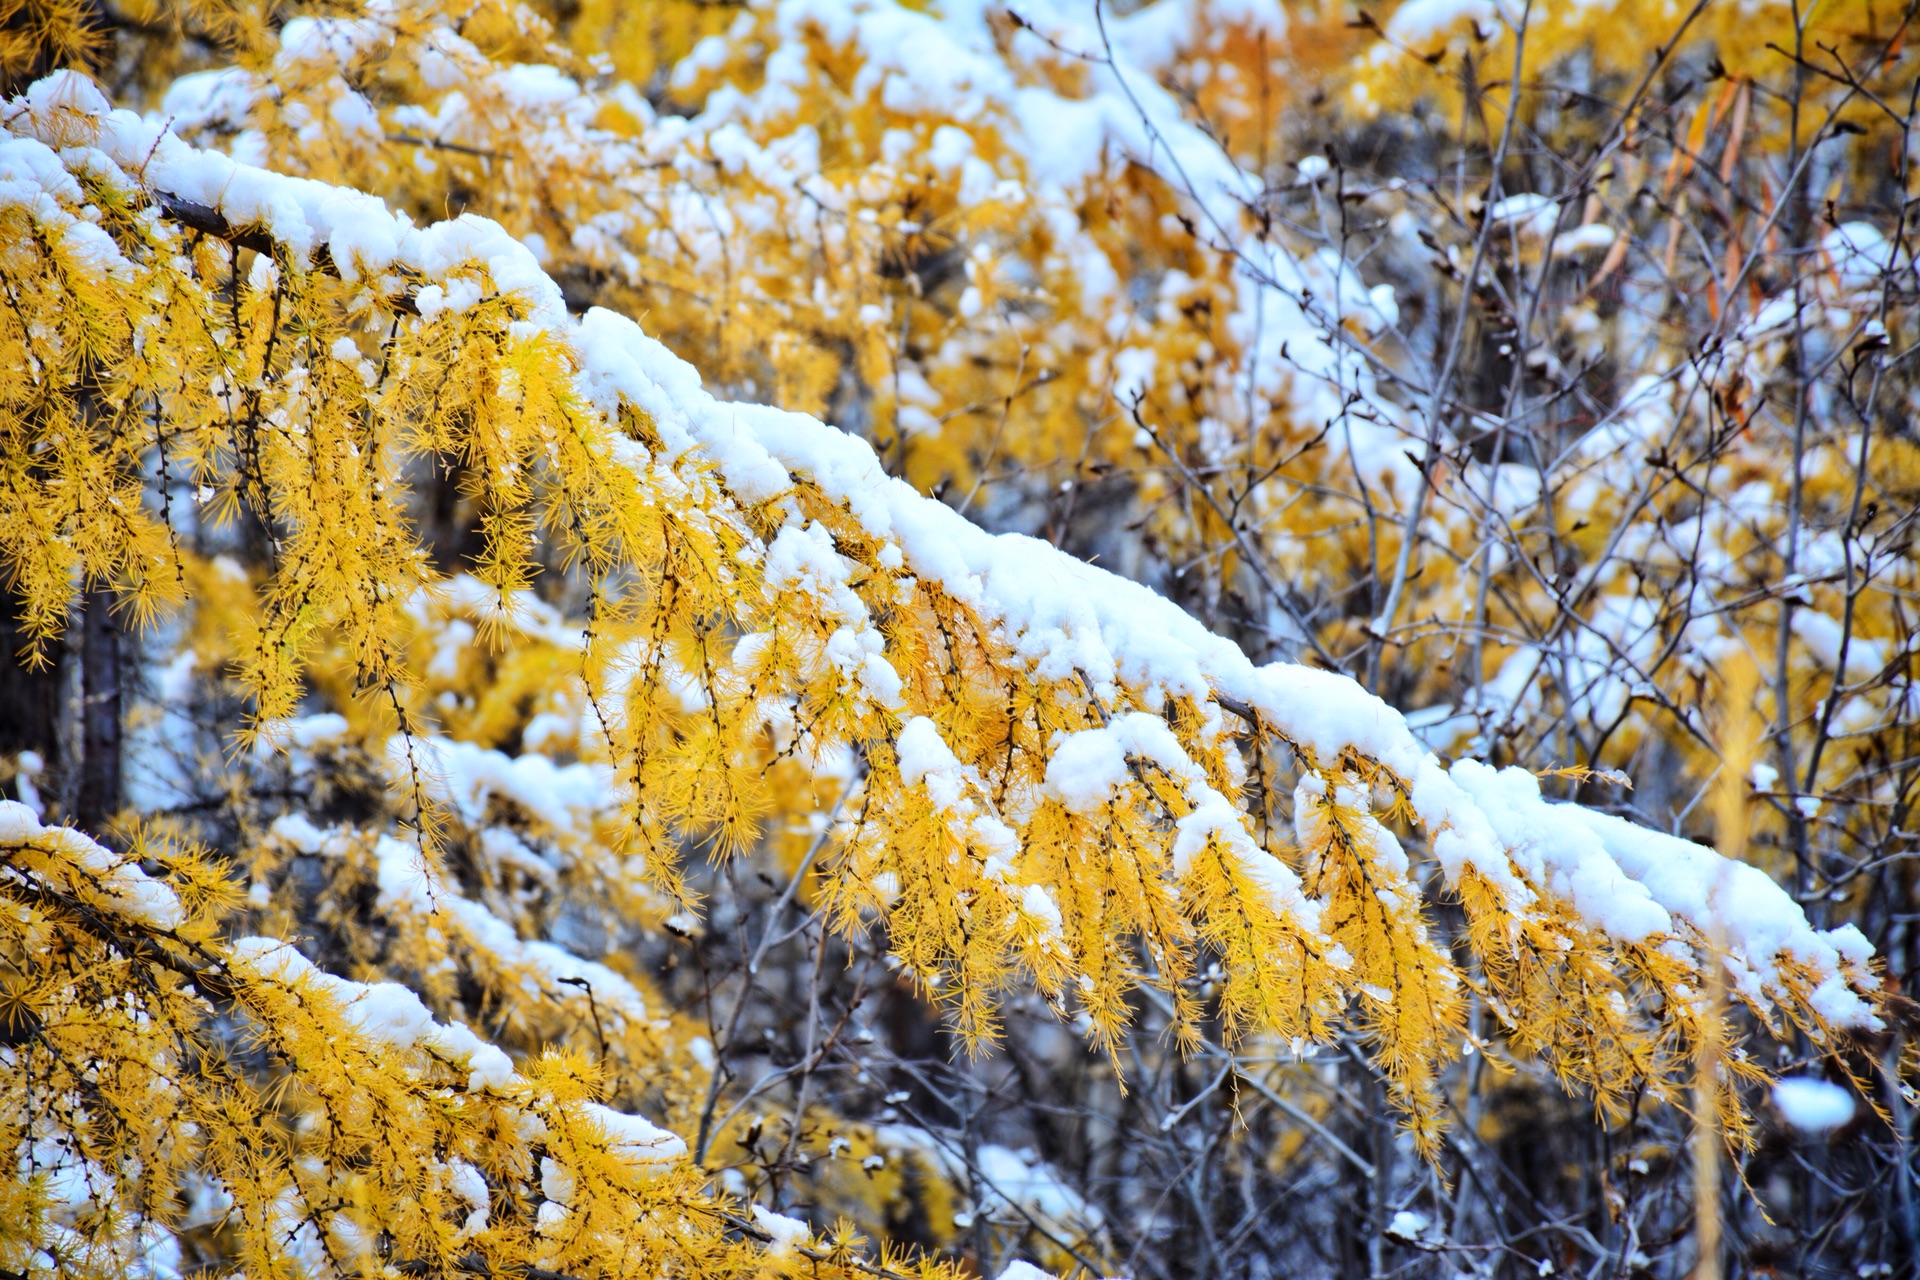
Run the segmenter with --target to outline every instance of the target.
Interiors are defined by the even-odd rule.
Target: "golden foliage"
[[[235,867],[135,826],[119,855],[8,806],[1,1018],[9,1143],[38,1155],[43,1130],[69,1143],[0,1183],[3,1265],[118,1275],[147,1229],[223,1234],[207,1252],[264,1277],[319,1271],[531,1276],[873,1271],[851,1234],[787,1244],[718,1191],[673,1138],[601,1099],[706,1132],[722,1080],[633,972],[565,991],[526,947],[572,894],[639,928],[699,907],[684,870],[689,844],[725,859],[794,833],[844,783],[807,896],[846,938],[880,928],[889,957],[973,1048],[992,1044],[1007,990],[1027,984],[1115,1062],[1143,999],[1159,1002],[1182,1049],[1263,1039],[1293,1051],[1355,1029],[1425,1156],[1438,1153],[1446,1074],[1483,1003],[1509,1056],[1540,1059],[1609,1114],[1642,1097],[1678,1101],[1698,1049],[1731,1034],[1698,993],[1725,961],[1778,975],[1736,991],[1756,1017],[1830,1043],[1832,994],[1874,1000],[1863,959],[1741,954],[1685,917],[1635,936],[1585,909],[1523,834],[1445,855],[1467,812],[1430,806],[1436,760],[1355,728],[1341,746],[1246,702],[1183,635],[1192,681],[1170,682],[1147,641],[1086,668],[1102,624],[1029,632],[975,563],[942,576],[928,547],[872,515],[903,499],[865,449],[769,459],[764,485],[730,454],[705,396],[589,302],[641,313],[724,388],[809,412],[859,413],[895,473],[965,499],[1009,463],[1093,477],[1150,456],[1133,499],[1172,560],[1203,560],[1209,609],[1250,569],[1306,581],[1399,551],[1323,474],[1329,427],[1289,402],[1294,374],[1257,376],[1260,339],[1232,323],[1246,263],[1198,231],[1179,184],[1122,155],[1066,192],[1003,151],[1004,112],[960,129],[937,104],[887,104],[853,35],[816,26],[781,34],[773,10],[587,4],[552,22],[523,7],[483,2],[460,12],[426,3],[278,27],[250,9],[194,15],[249,79],[244,108],[199,111],[182,129],[330,186],[183,192],[157,185],[216,158],[110,117],[78,78],[51,79],[5,108],[10,173],[33,192],[0,200],[0,559],[37,653],[57,640],[81,591],[105,585],[142,621],[195,599],[187,646],[246,700],[245,752],[273,753],[316,692],[344,717],[326,786],[394,787],[398,820],[259,825]],[[568,821],[497,794],[463,812],[455,753],[523,744],[534,723],[574,768],[602,770],[614,803]],[[1216,73],[1192,98],[1212,118],[1255,121],[1229,158],[1268,146],[1254,103],[1272,72],[1263,31],[1194,21]],[[795,74],[790,100],[661,160],[656,106],[608,77],[694,99],[762,85]],[[416,487],[451,474],[479,542],[460,578],[436,569]],[[1026,50],[1019,87],[1080,103],[1093,70],[1000,13],[991,34]],[[1464,615],[1477,584],[1465,521],[1439,529],[1460,554],[1415,585],[1407,613]],[[187,527],[249,530],[262,552],[252,573],[182,548]],[[1489,616],[1513,634],[1555,591],[1514,567]],[[322,972],[279,937],[325,929],[359,982]],[[818,172],[799,176],[769,140],[807,120]],[[1096,593],[1033,546],[1043,593]],[[325,907],[305,919],[290,867],[317,864]],[[1323,649],[1353,641],[1364,620],[1346,615],[1301,633]],[[242,877],[269,938],[230,937]],[[1622,518],[1631,493],[1612,492],[1564,533]],[[1152,303],[1116,322],[1117,262]],[[784,421],[741,405],[739,439],[776,436]],[[565,875],[505,844],[499,831],[557,852]],[[543,581],[576,590],[572,614],[532,598]],[[357,185],[424,220],[404,232]],[[1904,445],[1879,457],[1893,484],[1914,467]],[[1811,501],[1841,502],[1840,479],[1815,473]],[[446,1018],[485,1009],[490,1041]],[[1490,645],[1476,680],[1524,646]]]

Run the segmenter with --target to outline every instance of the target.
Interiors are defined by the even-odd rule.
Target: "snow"
[[[1790,1125],[1807,1132],[1823,1133],[1845,1125],[1853,1118],[1856,1108],[1855,1098],[1848,1090],[1827,1081],[1812,1077],[1788,1077],[1776,1082],[1771,1093],[1774,1104]]]
[[[1792,614],[1792,631],[1815,659],[1830,671],[1840,666],[1844,640],[1845,658],[1844,678],[1851,683],[1869,680],[1880,673],[1887,663],[1886,647],[1881,643],[1849,632],[1840,620],[1813,609],[1799,609]]]
[[[628,1159],[644,1162],[670,1161],[685,1156],[687,1149],[684,1141],[676,1135],[653,1124],[642,1117],[615,1111],[598,1103],[586,1103],[583,1112],[596,1123],[609,1139],[609,1149]]]
[[[752,1210],[753,1220],[757,1226],[771,1237],[771,1253],[777,1257],[789,1254],[798,1246],[807,1244],[812,1238],[811,1228],[803,1221],[773,1212],[759,1205],[753,1205]]]
[[[1557,202],[1553,197],[1537,193],[1525,193],[1502,198],[1487,210],[1487,218],[1495,223],[1534,217],[1543,212],[1554,208]]]
[[[982,874],[1015,890],[1013,864],[1021,846],[1017,835],[995,810],[974,768],[962,764],[947,745],[933,721],[923,716],[910,717],[898,735],[896,744],[902,781],[910,788],[923,788],[936,814],[942,816],[957,843],[985,854]]]
[[[1000,1273],[997,1280],[1058,1280],[1053,1274],[1045,1271],[1028,1261],[1016,1259],[1010,1262]]]
[[[1416,1211],[1403,1209],[1395,1212],[1386,1227],[1386,1234],[1407,1241],[1418,1241],[1431,1225],[1431,1220],[1425,1215]]]
[[[104,904],[143,924],[161,930],[171,930],[186,920],[185,908],[171,888],[149,876],[132,861],[97,844],[77,830],[59,826],[43,826],[36,811],[21,801],[0,800],[0,847],[14,848],[31,847],[41,859],[18,859],[24,867],[66,889],[81,881],[104,899]],[[24,871],[10,862],[0,865],[0,874],[13,879],[23,878]]]
[[[982,1197],[982,1208],[991,1214],[1011,1202],[1040,1218],[1058,1224],[1097,1224],[1102,1220],[1099,1211],[1065,1183],[1030,1151],[1017,1151],[998,1144],[982,1144],[976,1152],[975,1161],[983,1180],[988,1186],[988,1194]]]
[[[1599,835],[1566,825],[1566,819],[1542,799],[1537,778],[1525,770],[1512,767],[1497,771],[1476,761],[1462,760],[1454,765],[1450,775],[1476,800],[1500,841],[1509,847],[1544,889],[1569,901],[1580,917],[1620,941],[1640,942],[1671,929],[1673,921],[1646,886],[1633,881],[1607,852]]]
[[[1386,32],[1390,39],[1397,41],[1425,41],[1461,23],[1469,21],[1483,28],[1492,25],[1500,15],[1493,0],[1408,0],[1393,13],[1386,25]]]
[[[1593,223],[1582,225],[1554,237],[1550,251],[1551,255],[1557,258],[1611,247],[1617,236],[1612,228],[1602,224]]]
[[[628,979],[604,964],[580,957],[551,942],[521,939],[511,925],[480,904],[440,886],[431,887],[416,847],[381,833],[372,838],[379,908],[390,913],[434,913],[440,929],[456,928],[473,948],[487,955],[507,981],[519,983],[531,1000],[563,998],[577,991],[614,1030],[650,1021],[644,996]],[[289,848],[308,855],[339,857],[346,855],[359,838],[350,828],[318,828],[303,814],[296,812],[281,816],[270,828],[270,837]],[[507,829],[489,828],[481,833],[483,850],[512,842],[522,859],[552,874],[554,869]],[[497,1078],[500,1062],[488,1057],[485,1066],[489,1079]]]
[[[307,751],[339,742],[347,736],[349,725],[345,717],[335,713],[321,713],[261,725],[258,730],[257,751],[263,756],[277,750],[294,747]]]
[[[1122,733],[1103,728],[1071,734],[1056,743],[1045,774],[1045,787],[1049,795],[1060,801],[1069,812],[1082,816],[1096,812],[1114,799],[1114,794],[1129,778],[1126,751],[1127,742]],[[1152,717],[1139,717],[1151,721],[1165,731],[1164,723]]]
[[[521,293],[533,318],[550,323],[564,318],[565,308],[558,288],[542,274],[530,251],[496,224],[468,216],[418,229],[370,196],[311,180],[285,177],[187,144],[157,121],[144,120],[128,111],[111,111],[92,84],[76,73],[59,72],[33,85],[6,122],[15,134],[30,133],[42,143],[89,144],[118,169],[140,171],[146,187],[220,211],[233,226],[265,228],[304,266],[315,247],[325,245],[343,277],[353,283],[404,265],[436,279],[465,264],[483,265],[499,293]]]
[[[921,1153],[958,1185],[975,1185],[979,1199],[974,1210],[991,1215],[1007,1212],[1014,1206],[1037,1219],[1043,1229],[1075,1235],[1099,1229],[1105,1218],[1100,1209],[1069,1187],[1032,1149],[1013,1149],[1000,1144],[980,1144],[973,1157],[977,1178],[972,1177],[958,1147],[925,1130],[901,1125],[880,1125],[874,1131],[874,1145],[895,1165],[907,1150]]]
[[[1864,290],[1876,288],[1886,272],[1901,263],[1901,256],[1883,233],[1869,222],[1851,221],[1833,228],[1822,238],[1822,249],[1843,287],[1850,290]]]
[[[481,1039],[462,1023],[438,1024],[413,991],[391,981],[362,984],[324,972],[283,939],[245,937],[231,943],[229,967],[258,981],[325,995],[339,1007],[348,1025],[370,1041],[402,1051],[419,1049],[467,1069],[469,1091],[507,1091],[517,1078],[507,1054]]]
[[[382,982],[367,985],[347,1003],[346,1012],[349,1022],[371,1038],[399,1046],[409,1046],[417,1043],[433,1024],[432,1016],[413,992],[399,983]]]
[[[1038,924],[1043,937],[1058,937],[1063,926],[1063,919],[1057,903],[1048,890],[1037,884],[1028,884],[1022,892],[1021,909]]]
[[[1252,841],[1239,810],[1211,784],[1161,717],[1136,711],[1113,719],[1106,727],[1057,736],[1045,775],[1043,793],[1076,815],[1087,816],[1103,808],[1130,778],[1129,758],[1150,762],[1180,785],[1191,807],[1176,823],[1171,865],[1175,875],[1185,877],[1195,855],[1217,843],[1265,893],[1274,912],[1316,932],[1319,907],[1305,896],[1297,874]]]
[[[924,785],[929,775],[945,775],[960,770],[960,763],[941,738],[937,725],[924,716],[916,716],[907,721],[898,735],[896,746],[899,770],[903,781],[910,787]]]
[[[508,801],[553,831],[590,839],[595,815],[611,806],[615,795],[610,771],[604,765],[583,763],[561,765],[536,752],[509,758],[504,753],[451,738],[396,736],[387,743],[387,768],[398,778],[409,778],[416,763],[425,770],[428,793],[451,808],[470,826],[480,827],[496,800]]]
[[[572,1171],[559,1161],[550,1156],[542,1156],[541,1161],[541,1194],[554,1205],[561,1206],[571,1205],[576,1189],[576,1182]]]
[[[1822,979],[1809,998],[1809,1007],[1835,1027],[1879,1027],[1869,1003],[1840,977],[1853,975],[1855,986],[1869,990],[1877,983],[1864,972],[1872,948],[1852,924],[1825,931],[1814,930],[1791,895],[1757,867],[1726,858],[1705,847],[1568,803],[1542,806],[1563,817],[1569,828],[1598,835],[1606,855],[1662,909],[1687,922],[1698,935],[1715,939],[1726,949],[1736,986],[1753,1000],[1764,1000],[1782,993],[1779,959],[1796,960]]]
[[[174,81],[162,97],[159,113],[183,134],[211,128],[236,129],[245,125],[253,108],[265,90],[260,78],[242,68],[228,67],[187,74]]]
[[[1559,216],[1559,201],[1555,198],[1541,193],[1525,193],[1504,198],[1494,203],[1487,211],[1487,217],[1490,222],[1509,226],[1523,234],[1537,239],[1552,233]]]
[[[589,990],[597,1007],[616,1028],[623,1022],[639,1025],[649,1021],[644,996],[627,979],[605,965],[579,957],[552,943],[520,940],[509,925],[477,903],[451,895],[442,895],[441,906],[459,921],[471,943],[492,953],[503,967],[527,974],[530,996],[543,995],[549,997],[571,990]]]
[[[489,1220],[491,1201],[490,1191],[480,1171],[466,1161],[455,1159],[448,1161],[448,1188],[470,1206],[470,1212],[461,1224],[460,1233],[465,1238],[485,1229]]]
[[[15,846],[23,845],[37,838],[44,830],[37,814],[22,802],[0,800],[0,845]]]
[[[825,622],[839,624],[826,641],[823,656],[841,675],[843,689],[889,710],[901,707],[902,679],[884,656],[884,637],[872,623],[866,605],[850,586],[854,564],[834,549],[830,531],[817,522],[805,527],[789,526],[779,531],[765,552],[763,581],[774,592],[793,592],[821,602]]]
[[[36,783],[37,779],[44,773],[46,766],[43,758],[39,752],[28,750],[19,753],[15,759],[16,774],[15,785],[20,803],[25,805],[38,818],[44,818],[44,812]]]

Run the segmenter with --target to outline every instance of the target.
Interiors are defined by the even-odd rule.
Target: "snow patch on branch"
[[[77,830],[68,827],[43,825],[33,809],[19,801],[0,800],[0,849],[18,849],[27,845],[54,859],[63,878],[82,877],[87,887],[104,896],[116,911],[153,928],[167,930],[177,927],[185,918],[184,906],[171,888],[147,875],[138,864],[101,846]],[[28,883],[28,877],[9,862],[0,866],[0,877],[19,883]]]

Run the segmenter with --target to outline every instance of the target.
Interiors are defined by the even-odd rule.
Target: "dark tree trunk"
[[[479,504],[460,489],[466,466],[456,457],[437,456],[427,459],[426,475],[416,489],[424,495],[427,514],[422,526],[431,563],[441,574],[453,574],[468,570],[484,555],[485,537]]]
[[[60,663],[64,655],[64,645],[56,642],[48,646],[48,663],[38,669],[30,668],[19,657],[30,638],[18,625],[15,613],[16,600],[0,595],[0,757],[12,758],[29,751],[39,754],[45,772],[37,780],[37,786],[46,786],[51,773],[61,768],[59,717]],[[9,798],[22,798],[18,782],[8,788]]]
[[[121,797],[122,706],[120,630],[112,609],[113,594],[109,589],[91,589],[86,595],[82,623],[82,756],[75,817],[80,828],[96,834],[119,810]]]

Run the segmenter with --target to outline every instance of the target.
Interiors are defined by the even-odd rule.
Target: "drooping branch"
[[[218,208],[156,189],[151,195],[155,204],[168,219],[190,230],[226,241],[237,249],[245,248],[272,258],[285,251],[283,247],[266,228],[256,225],[236,225]],[[378,294],[386,304],[401,313],[416,316],[420,314],[415,290],[409,289],[394,293]],[[311,251],[314,268],[339,275],[327,245],[318,243]]]

